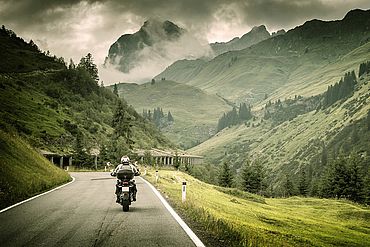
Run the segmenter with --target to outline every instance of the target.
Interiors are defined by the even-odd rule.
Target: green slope
[[[204,155],[209,162],[216,164],[221,164],[223,160],[239,168],[248,159],[252,159],[256,158],[261,159],[268,170],[270,185],[275,188],[280,186],[286,174],[290,175],[295,182],[298,178],[297,174],[303,170],[307,171],[311,169],[311,178],[316,179],[321,173],[323,168],[318,161],[322,151],[323,144],[330,146],[336,149],[343,149],[347,144],[355,148],[348,148],[351,150],[365,152],[370,152],[368,145],[368,139],[370,136],[370,132],[361,127],[361,135],[360,139],[364,144],[360,146],[353,144],[351,138],[353,128],[359,128],[360,125],[353,126],[354,123],[365,119],[370,108],[368,100],[370,96],[370,76],[360,79],[359,86],[352,96],[343,102],[339,102],[332,107],[325,110],[311,111],[276,125],[270,120],[260,121],[263,116],[263,111],[254,112],[257,117],[256,121],[252,121],[250,126],[244,124],[239,126],[225,129],[210,139],[199,145],[189,150],[194,153]],[[347,135],[343,135],[342,131],[346,131]],[[343,140],[338,140],[339,134]],[[346,129],[350,128],[349,133]]]
[[[4,28],[0,30],[0,38],[2,42],[0,46],[0,54],[5,54],[11,64],[16,65],[20,58],[22,51],[31,52],[31,56],[25,56],[23,61],[28,66],[19,68],[15,66],[12,70],[8,70],[8,64],[2,60],[0,64],[0,127],[8,132],[16,132],[30,143],[34,147],[58,153],[74,153],[77,135],[81,132],[83,149],[87,152],[91,150],[98,150],[112,142],[112,136],[113,132],[112,123],[113,114],[117,106],[118,98],[106,88],[99,87],[97,82],[81,67],[67,69],[64,63],[42,53],[31,44],[25,42],[11,31]],[[131,132],[131,138],[135,142],[134,147],[138,148],[167,147],[172,145],[153,125],[146,121],[131,107],[123,103],[125,116],[130,118]]]
[[[0,31],[0,53],[4,59],[0,61],[0,188],[0,207],[4,207],[13,203],[19,201],[69,180],[68,174],[51,163],[36,152],[33,148],[55,152],[61,154],[73,154],[74,165],[78,165],[75,152],[85,153],[84,166],[93,166],[93,160],[89,152],[109,145],[110,153],[105,152],[105,158],[114,163],[123,154],[122,150],[127,151],[125,140],[119,139],[116,146],[113,145],[113,137],[112,118],[118,102],[118,98],[106,88],[99,87],[96,81],[82,68],[67,68],[62,61],[44,54],[34,44],[25,42],[11,31],[3,27]],[[124,115],[130,119],[131,129],[131,137],[136,148],[168,147],[172,145],[152,124],[144,120],[134,109],[123,102]],[[76,150],[76,136],[80,136],[80,150]],[[100,155],[98,165],[104,165],[106,161]]]
[[[15,134],[8,134],[1,130],[0,131],[0,208],[5,208],[5,207],[56,186],[71,180],[70,176],[63,170],[50,163],[48,160],[43,157],[24,141]]]
[[[207,139],[215,133],[215,128],[219,117],[223,112],[227,111],[231,108],[219,97],[205,93],[201,90],[190,86],[170,81],[158,81],[153,84],[149,83],[140,85],[134,84],[119,84],[118,87],[120,95],[140,113],[143,109],[152,110],[160,106],[166,114],[169,110],[175,119],[174,124],[162,130],[169,139],[175,143],[179,144],[183,148],[187,148],[195,145]]]
[[[155,77],[156,80],[161,80],[162,78],[183,83],[190,81],[198,75],[198,74],[203,68],[207,62],[203,59],[191,60],[183,59],[185,60],[179,60],[175,62],[171,65],[164,71],[160,74]]]

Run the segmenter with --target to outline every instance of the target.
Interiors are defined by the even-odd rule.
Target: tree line
[[[238,111],[234,106],[232,110],[226,113],[224,113],[222,117],[218,120],[217,131],[220,131],[225,128],[228,127],[242,123],[242,122],[250,120],[253,116],[251,110],[251,106],[246,104],[247,103],[243,103],[239,105]]]
[[[349,72],[345,73],[344,78],[341,78],[339,82],[335,83],[334,85],[330,85],[324,95],[324,98],[323,107],[326,108],[332,105],[336,102],[342,99],[344,99],[353,94],[357,81],[356,76],[354,71]]]
[[[158,107],[151,110],[143,109],[142,115],[144,119],[146,119],[151,122],[155,124],[155,126],[159,128],[163,128],[169,125],[175,121],[173,116],[169,110],[167,114],[164,114],[163,109],[159,107]]]
[[[360,76],[370,73],[370,61],[366,61],[368,62],[361,63],[359,67],[359,73],[358,77],[362,77]]]
[[[218,185],[225,187],[234,187],[252,193],[267,196],[281,196],[285,197],[296,196],[314,196],[328,198],[347,199],[356,202],[370,204],[370,176],[362,164],[365,161],[357,154],[353,153],[348,156],[340,156],[328,162],[327,167],[317,183],[315,190],[310,192],[312,184],[309,181],[305,170],[302,170],[295,175],[295,179],[287,174],[280,182],[280,186],[275,189],[268,186],[266,169],[260,160],[256,160],[252,162],[247,160],[237,173],[231,170],[231,165],[225,162],[220,167],[218,175]]]
[[[219,171],[218,176],[218,185],[225,187],[237,187],[243,190],[248,192],[262,195],[267,187],[265,170],[263,166],[261,161],[257,160],[252,162],[247,160],[238,173],[235,175],[231,169],[231,165],[226,162],[223,163]]]

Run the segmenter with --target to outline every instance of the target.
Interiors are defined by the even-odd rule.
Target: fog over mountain
[[[190,32],[169,21],[160,21],[157,19],[151,19],[144,22],[140,30],[132,34],[124,34],[114,43],[110,47],[109,51],[104,63],[104,67],[100,69],[104,76],[110,76],[109,80],[117,81],[148,81],[155,75],[161,72],[168,66],[177,60],[186,58],[191,59],[202,57],[209,57],[213,54],[206,39],[200,39],[196,37]]]

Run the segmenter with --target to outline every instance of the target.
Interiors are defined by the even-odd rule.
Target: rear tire
[[[124,203],[123,207],[123,211],[126,212],[130,211],[129,210],[129,205],[125,205]]]

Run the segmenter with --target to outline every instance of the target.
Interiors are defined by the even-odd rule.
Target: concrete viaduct
[[[40,150],[40,153],[52,163],[58,166],[63,169],[64,167],[71,166],[72,164],[73,159],[71,154],[59,154],[43,150]]]
[[[141,163],[145,162],[144,161],[144,157],[148,154],[146,153],[149,152],[154,164],[161,165],[168,165],[170,166],[175,164],[176,160],[181,164],[188,164],[192,165],[201,164],[203,161],[203,157],[186,153],[183,151],[162,150],[156,149],[152,148],[154,149],[148,150],[136,150],[135,152],[138,156]]]

